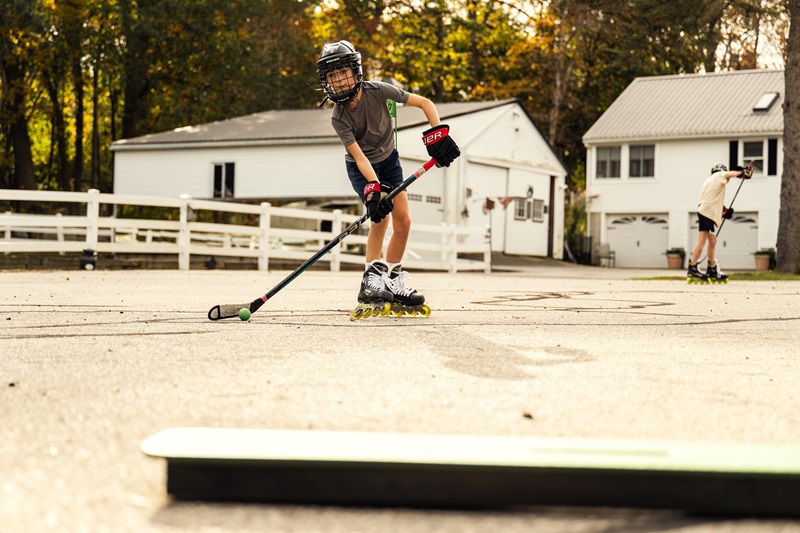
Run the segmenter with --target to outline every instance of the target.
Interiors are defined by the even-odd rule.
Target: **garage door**
[[[668,247],[668,219],[666,214],[650,215],[611,215],[607,217],[606,237],[605,241],[609,244],[611,250],[615,252],[617,267],[649,268],[666,268],[666,261],[665,252]]]
[[[732,219],[726,220],[719,233],[716,253],[719,263],[723,269],[754,269],[753,253],[757,250],[758,242],[758,213],[741,213],[737,212]],[[698,225],[696,214],[691,214],[691,223],[690,246],[694,245],[697,237]]]

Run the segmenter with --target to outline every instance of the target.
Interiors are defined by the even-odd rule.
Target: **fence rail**
[[[64,215],[60,213],[49,215],[15,213],[10,210],[0,214],[0,253],[18,252],[63,253],[89,250],[100,253],[176,254],[179,270],[189,270],[191,255],[258,258],[258,270],[268,270],[270,259],[304,261],[358,218],[338,210],[330,212],[278,207],[265,203],[258,205],[193,199],[188,197],[175,199],[102,193],[94,189],[84,193],[0,189],[0,201],[72,204],[85,204],[85,216]],[[442,224],[438,226],[414,224],[412,228],[404,264],[412,268],[449,271],[480,270],[489,273],[492,267],[489,228],[468,228]],[[361,247],[366,246],[366,235],[353,234],[318,261],[329,263],[331,271],[338,271],[343,263],[364,263]],[[178,220],[101,216],[100,204],[151,207],[178,210]],[[198,211],[252,215],[257,225],[226,224],[194,221]],[[288,220],[295,220],[297,225],[314,227],[310,229],[279,227]],[[463,254],[482,259],[464,259]],[[322,231],[323,223],[331,229]]]

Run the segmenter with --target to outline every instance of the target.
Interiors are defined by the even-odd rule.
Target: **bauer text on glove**
[[[366,184],[363,191],[365,200],[366,209],[370,219],[374,223],[378,223],[384,219],[393,209],[393,200],[383,200],[394,188],[389,185],[373,181]]]
[[[429,156],[435,159],[438,167],[447,167],[460,155],[460,151],[454,140],[449,135],[449,127],[443,124],[424,131],[422,138],[428,152]]]

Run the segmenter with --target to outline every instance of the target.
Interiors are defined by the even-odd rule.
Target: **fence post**
[[[491,226],[487,224],[486,228],[485,239],[484,264],[484,274],[491,274],[492,266],[492,258],[491,235]]]
[[[439,251],[440,258],[439,258],[442,263],[448,262],[448,246],[449,240],[447,223],[441,221],[440,225],[441,229],[440,238],[440,253]]]
[[[99,197],[100,191],[97,189],[89,189],[87,192],[87,220],[86,243],[86,250],[97,251],[99,229]]]
[[[5,214],[8,218],[9,222],[7,226],[5,226],[4,231],[4,240],[9,243],[10,243],[11,239],[11,225],[10,218],[12,214],[12,212],[10,211],[6,211]],[[11,252],[6,252],[3,254],[7,255]]]
[[[450,248],[449,252],[450,256],[450,263],[449,272],[454,274],[457,273],[457,268],[458,252],[457,248],[458,246],[457,225],[451,224],[449,228]]]
[[[261,210],[259,219],[260,237],[260,241],[259,248],[260,252],[259,256],[258,267],[260,271],[267,271],[269,267],[269,255],[270,247],[269,240],[271,224],[271,204],[268,202],[262,202],[260,205]]]
[[[180,197],[180,227],[178,239],[179,251],[178,261],[179,263],[179,270],[190,270],[190,246],[191,238],[188,224],[190,196],[183,193]]]
[[[58,218],[56,231],[57,233],[57,242],[62,243],[64,242],[64,233],[63,224],[61,218],[63,213],[57,213],[54,215]],[[65,256],[65,252],[62,250],[57,253],[61,256]]]
[[[333,217],[331,225],[331,239],[337,236],[342,230],[342,210],[336,209],[332,211]],[[342,243],[331,250],[330,270],[334,272],[339,272],[341,268],[341,253]]]

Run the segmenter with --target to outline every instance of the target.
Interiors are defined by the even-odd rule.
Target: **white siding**
[[[587,145],[589,165],[587,169],[587,196],[590,200],[589,212],[605,215],[642,214],[669,214],[668,247],[681,247],[690,252],[695,242],[689,229],[690,213],[695,213],[702,183],[709,176],[711,167],[717,163],[729,164],[729,139],[693,139],[692,140],[656,142],[655,178],[628,178],[627,145],[622,145],[622,177],[615,179],[595,179],[595,145]],[[779,202],[780,176],[782,172],[782,143],[778,142],[778,176],[756,176],[745,182],[734,204],[735,211],[759,213],[758,243],[754,248],[774,247],[777,237],[777,213]],[[725,204],[729,206],[741,182],[734,177],[727,187]],[[607,242],[606,226],[589,228],[595,242]],[[617,266],[634,266],[625,262],[617,254]],[[735,250],[734,255],[751,254],[753,250]],[[741,239],[741,246],[750,246],[747,239]]]
[[[148,150],[115,151],[115,182],[114,189],[115,193],[175,197],[185,193],[196,198],[210,198],[213,194],[213,163],[235,162],[235,196],[240,199],[264,197],[284,198],[301,197],[332,197],[351,196],[353,192],[344,167],[342,149],[336,145],[303,145],[297,146],[272,146],[200,149]]]
[[[494,229],[493,246],[495,250],[528,255],[547,255],[549,216],[545,214],[541,222],[514,221],[513,200],[505,211],[499,201],[491,214],[483,213],[483,203],[487,197],[496,199],[510,195],[525,196],[529,187],[533,187],[535,198],[544,202],[548,210],[556,209],[553,250],[554,257],[561,257],[563,237],[563,199],[565,171],[538,131],[518,104],[511,103],[446,119],[453,137],[461,148],[462,156],[448,168],[433,168],[410,187],[408,192],[421,198],[411,202],[412,218],[418,224],[452,224],[485,227],[491,223]],[[115,151],[115,193],[175,197],[186,194],[196,198],[210,198],[213,194],[213,164],[218,163],[235,163],[235,199],[260,198],[356,198],[346,174],[343,145],[336,142],[253,146],[193,148],[177,146],[169,149],[122,149]],[[421,125],[398,132],[398,146],[405,177],[416,171],[429,157],[420,137],[426,128],[425,117],[420,109],[400,106],[398,113],[406,119],[418,120]],[[556,176],[555,205],[550,205],[550,176]],[[474,189],[472,198],[466,198],[466,187]],[[508,176],[512,176],[513,190],[509,190]]]

